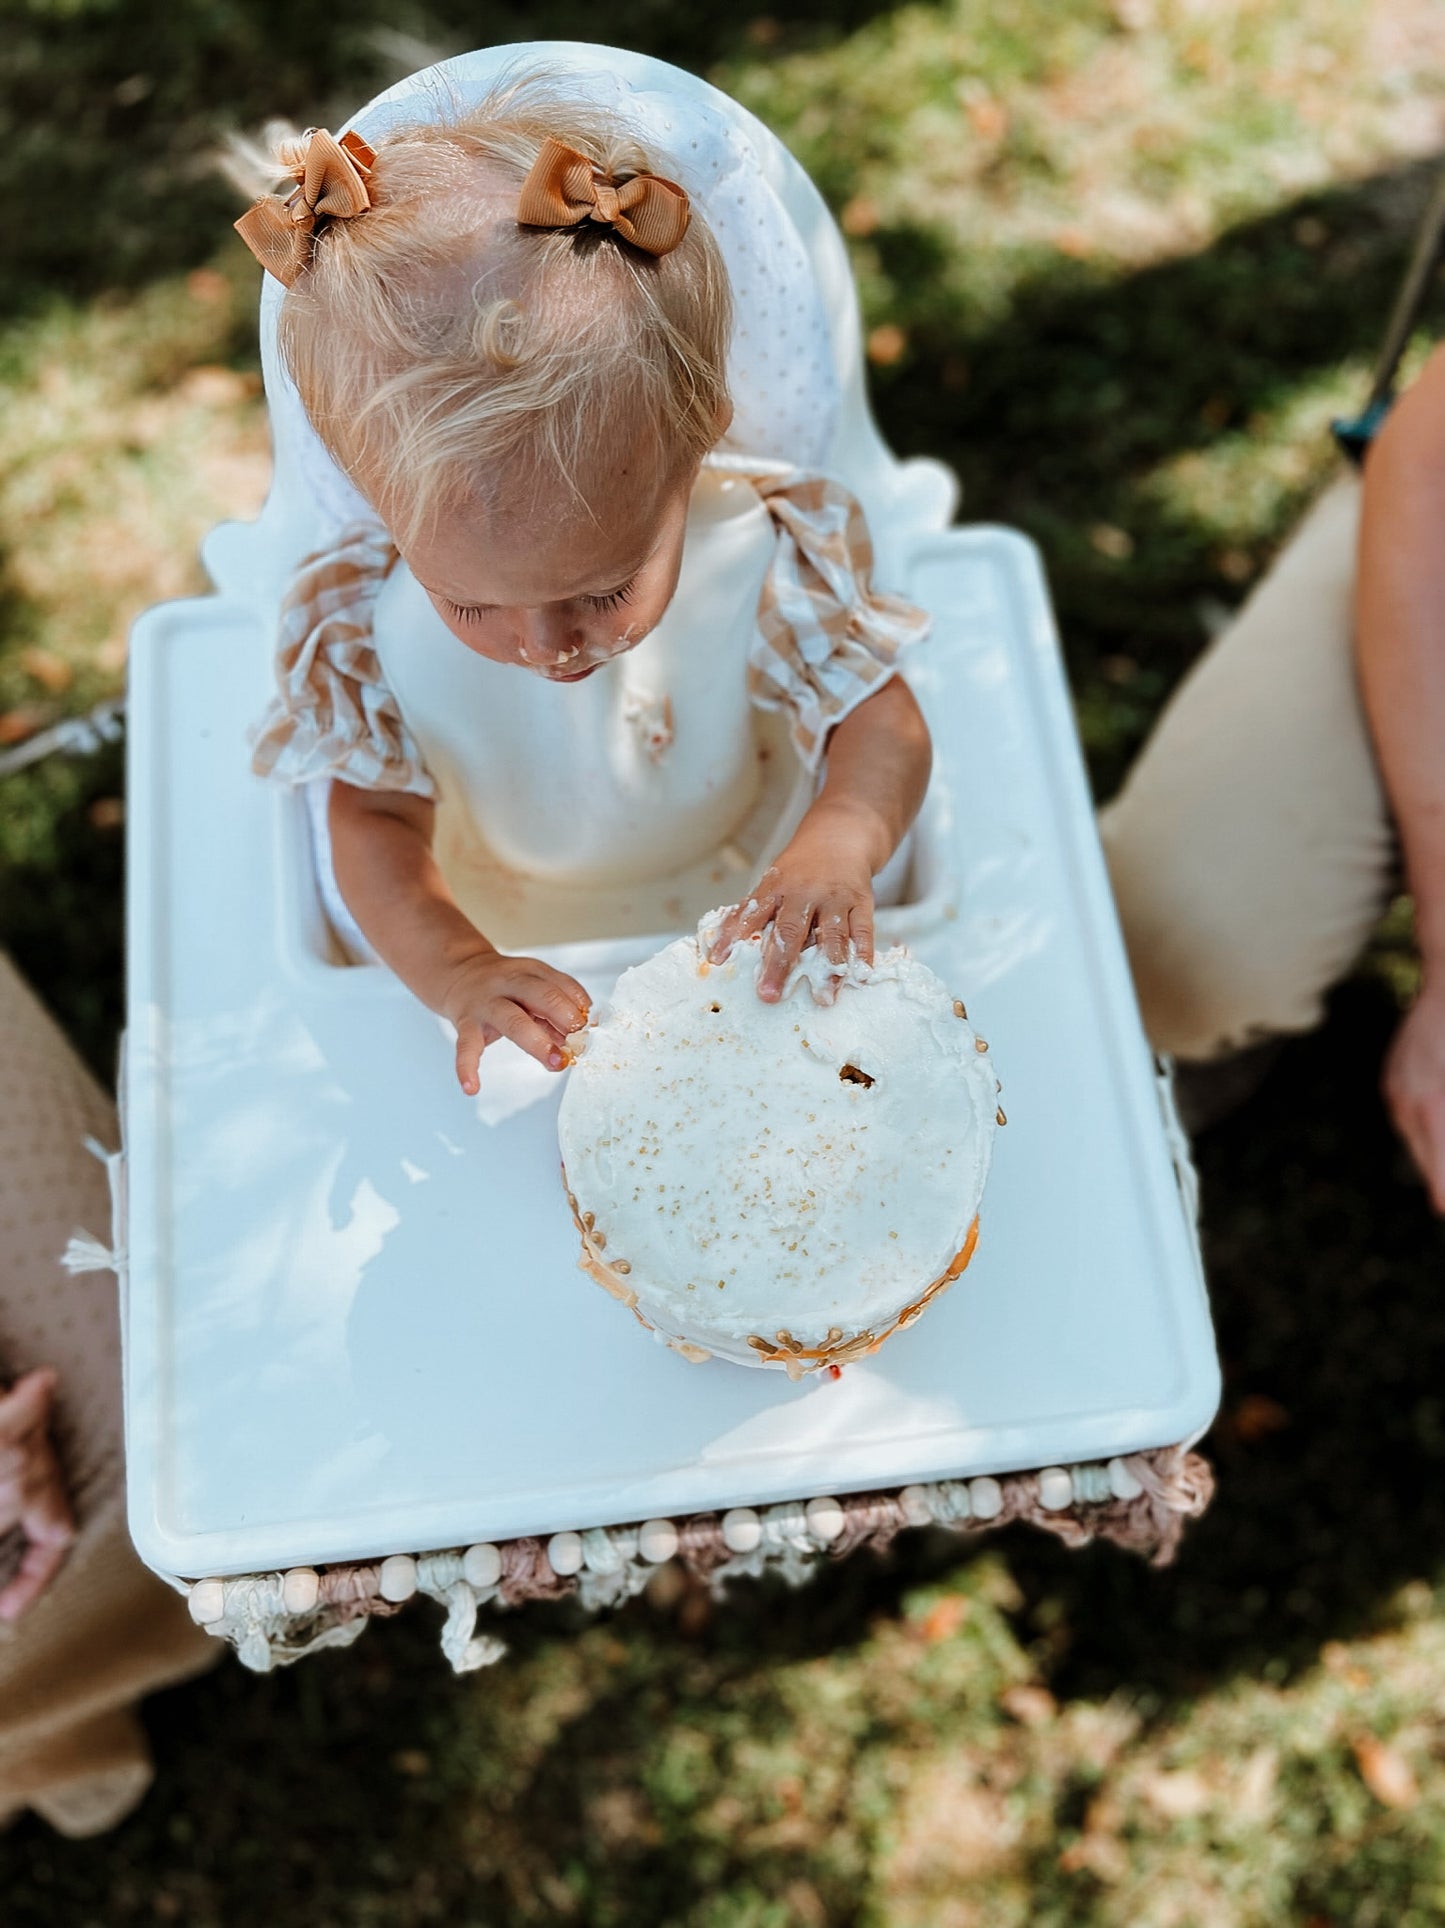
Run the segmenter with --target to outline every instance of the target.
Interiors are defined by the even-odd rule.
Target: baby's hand
[[[49,1415],[56,1374],[47,1368],[30,1372],[0,1395],[0,1536],[19,1526],[24,1546],[18,1569],[0,1593],[0,1622],[15,1621],[45,1589],[59,1567],[74,1536],[74,1526],[65,1486],[49,1437]]]
[[[816,839],[805,835],[807,824],[761,879],[748,900],[732,909],[722,921],[710,950],[711,962],[721,962],[735,942],[767,930],[757,988],[763,1001],[778,1001],[787,977],[811,939],[815,940],[831,964],[846,966],[850,941],[863,961],[872,963],[874,902],[871,876],[866,860],[832,837]]]
[[[464,1092],[475,1096],[480,1087],[479,1065],[485,1047],[505,1036],[550,1070],[561,1071],[570,1061],[565,1038],[586,1023],[590,1007],[589,995],[575,980],[538,959],[488,952],[472,957],[456,972],[442,1010],[457,1029],[456,1074]]]

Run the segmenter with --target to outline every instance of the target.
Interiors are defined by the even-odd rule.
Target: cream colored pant
[[[112,1825],[136,1804],[151,1779],[150,1753],[134,1705],[147,1691],[194,1674],[215,1661],[218,1645],[190,1623],[184,1600],[144,1569],[131,1547],[125,1519],[117,1294],[108,1273],[69,1277],[57,1262],[70,1234],[80,1227],[108,1240],[110,1207],[104,1168],[83,1148],[85,1135],[115,1144],[113,1108],[8,962],[0,953],[0,1376],[7,1380],[39,1364],[58,1368],[55,1435],[76,1515],[77,1537],[57,1577],[17,1624],[0,1627],[0,1822],[31,1806],[64,1833],[83,1836]]]
[[[1321,498],[1229,629],[1208,649],[1171,699],[1118,797],[1101,815],[1100,826],[1147,1032],[1156,1048],[1186,1060],[1204,1060],[1271,1035],[1305,1031],[1320,1020],[1325,993],[1356,959],[1385,904],[1395,869],[1395,843],[1356,684],[1351,645],[1351,605],[1360,496],[1358,481],[1348,475]]]

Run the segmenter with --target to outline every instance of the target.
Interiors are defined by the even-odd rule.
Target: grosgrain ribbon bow
[[[642,172],[621,183],[611,182],[586,156],[555,138],[547,139],[523,185],[516,215],[519,225],[546,228],[572,228],[586,221],[612,227],[621,238],[643,251],[659,257],[675,249],[686,234],[691,216],[687,193],[678,183]]]
[[[286,200],[273,194],[259,199],[233,226],[267,272],[289,287],[310,264],[317,237],[327,220],[351,218],[372,206],[367,184],[376,156],[370,145],[353,131],[343,134],[339,141],[323,128],[308,129],[304,156],[293,173],[298,186]]]

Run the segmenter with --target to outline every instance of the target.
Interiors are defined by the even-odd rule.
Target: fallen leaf
[[[1290,1413],[1278,1402],[1264,1394],[1247,1394],[1239,1401],[1230,1418],[1235,1436],[1246,1444],[1251,1444],[1287,1428],[1290,1423]]]
[[[880,225],[881,215],[876,202],[868,195],[856,195],[845,204],[840,213],[840,225],[845,233],[856,238],[864,238],[874,233]]]
[[[125,799],[118,797],[102,797],[93,801],[87,811],[87,819],[92,827],[101,831],[111,831],[121,827],[125,819]]]
[[[953,1636],[966,1618],[967,1603],[962,1596],[951,1595],[938,1599],[926,1612],[920,1624],[922,1639],[929,1644],[936,1644]]]
[[[1092,547],[1099,553],[1114,560],[1125,560],[1133,554],[1135,545],[1132,536],[1126,531],[1111,524],[1099,523],[1092,526],[1089,531],[1089,540]]]
[[[51,722],[54,714],[50,708],[36,705],[22,705],[0,714],[0,745],[12,745],[20,743]]]
[[[38,646],[31,646],[20,652],[19,663],[25,673],[53,695],[60,695],[71,686],[75,674],[73,665],[54,652]]]
[[[1129,1867],[1128,1854],[1123,1844],[1112,1834],[1087,1832],[1059,1855],[1058,1867],[1065,1873],[1087,1872],[1103,1883],[1110,1884],[1118,1882],[1126,1876]]]
[[[1278,1749],[1265,1745],[1258,1748],[1249,1756],[1240,1775],[1235,1792],[1235,1810],[1240,1816],[1260,1825],[1267,1823],[1273,1811],[1279,1763]]]
[[[205,407],[223,407],[235,405],[253,392],[254,384],[246,374],[217,365],[204,365],[191,369],[178,384],[178,393],[185,402]]]
[[[1024,1726],[1035,1729],[1046,1726],[1057,1716],[1058,1708],[1054,1696],[1044,1687],[1034,1684],[1018,1684],[1003,1691],[999,1697],[999,1704],[1011,1717]]]
[[[908,343],[906,334],[901,327],[893,323],[883,323],[871,330],[867,339],[867,354],[870,361],[879,366],[890,366],[897,363],[906,351]]]
[[[195,300],[206,305],[216,305],[226,300],[229,293],[229,284],[223,275],[213,269],[199,268],[192,271],[186,278],[187,293]]]
[[[1152,1774],[1143,1783],[1142,1791],[1145,1799],[1158,1813],[1172,1819],[1189,1818],[1202,1812],[1211,1804],[1212,1794],[1202,1775],[1195,1771],[1186,1769]]]
[[[1010,115],[1006,105],[989,94],[971,99],[967,104],[966,112],[973,131],[981,140],[998,141],[1007,133]]]
[[[1351,1745],[1361,1777],[1369,1791],[1384,1805],[1396,1809],[1412,1809],[1419,1801],[1419,1786],[1409,1765],[1398,1752],[1370,1734],[1356,1737]]]

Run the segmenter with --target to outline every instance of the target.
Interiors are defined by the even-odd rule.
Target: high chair
[[[879,914],[879,945],[903,940],[965,998],[1001,1069],[1006,1107],[973,1267],[920,1325],[833,1381],[687,1363],[645,1339],[583,1276],[557,1173],[555,1107],[560,1090],[504,1045],[486,1055],[480,1101],[459,1094],[439,1025],[383,967],[345,963],[320,907],[304,800],[250,774],[246,731],[269,697],[277,599],[311,537],[309,499],[284,441],[260,519],[218,528],[204,546],[213,595],[153,608],[136,625],[131,653],[128,1024],[122,1083],[124,1150],[112,1160],[116,1267],[123,1281],[130,1527],[144,1560],[188,1591],[193,1614],[260,1668],[342,1640],[419,1590],[447,1607],[443,1646],[460,1669],[500,1651],[475,1625],[478,1605],[577,1589],[591,1605],[623,1598],[675,1554],[718,1579],[775,1565],[796,1576],[816,1558],[932,1521],[967,1529],[1025,1516],[1079,1542],[1098,1533],[1167,1555],[1182,1517],[1203,1507],[1208,1471],[1186,1450],[1212,1419],[1220,1384],[1202,1280],[1188,1154],[1140,1027],[1107,884],[1043,577],[1032,545],[1002,527],[950,528],[956,484],[939,462],[895,460],[868,413],[855,291],[841,237],[813,185],[772,134],[705,83],[649,59],[608,49],[541,43],[468,55],[442,71],[472,91],[511,62],[554,59],[672,88],[732,117],[805,239],[828,306],[845,401],[831,467],[864,501],[879,553],[879,579],[931,610],[935,633],[907,662],[935,739],[935,775],[899,904]],[[604,997],[618,973],[678,933],[664,928],[547,944],[542,953]],[[405,86],[369,109],[368,134],[405,107]],[[275,364],[273,289],[263,303],[263,352]]]

